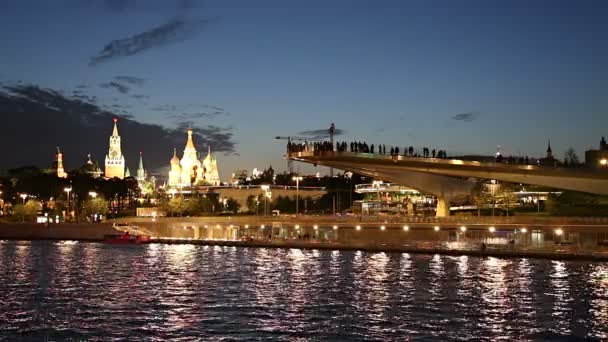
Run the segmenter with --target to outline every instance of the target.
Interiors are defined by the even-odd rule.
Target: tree
[[[575,151],[571,146],[565,153],[565,157],[564,160],[565,164],[567,164],[571,166],[576,166],[580,164],[580,161]]]
[[[508,217],[509,210],[518,206],[519,204],[519,199],[516,193],[518,188],[514,184],[508,183],[501,183],[495,195],[496,204],[500,207],[505,209]]]
[[[251,195],[247,197],[247,202],[246,200],[248,210],[250,213],[257,214],[259,211],[259,207],[260,205],[263,201],[262,195],[254,196],[256,195]]]
[[[184,199],[184,197],[179,195],[173,197],[168,200],[161,203],[161,208],[166,212],[168,216],[181,216],[185,213],[188,208],[188,205]]]
[[[226,201],[226,210],[235,214],[238,213],[239,210],[241,206],[239,202],[232,198],[228,198]]]
[[[105,216],[108,212],[109,203],[104,199],[100,197],[99,197],[85,201],[81,214],[82,217],[91,219],[95,215],[101,215]]]
[[[490,203],[492,203],[492,195],[489,190],[486,183],[482,180],[478,180],[473,188],[471,196],[472,201],[476,206],[478,210],[478,216],[481,216],[481,209],[486,207]]]
[[[20,217],[22,222],[23,221],[27,220],[31,222],[41,208],[41,202],[37,200],[29,200],[24,204],[18,204],[14,206],[13,212],[15,217]]]

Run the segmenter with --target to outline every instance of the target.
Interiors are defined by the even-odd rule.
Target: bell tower
[[[109,151],[105,158],[105,178],[112,178],[116,177],[122,180],[125,176],[125,159],[121,151],[121,138],[118,132],[117,123],[119,118],[114,118],[114,125],[113,132],[109,140]]]

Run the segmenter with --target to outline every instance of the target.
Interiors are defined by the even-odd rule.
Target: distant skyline
[[[151,156],[148,166],[154,169],[167,168],[175,146],[180,154],[185,140],[185,126],[194,126],[202,136],[197,146],[204,156],[207,144],[225,153],[216,154],[223,181],[235,170],[272,167],[284,171],[284,142],[272,138],[326,128],[333,122],[346,133],[337,140],[358,140],[378,144],[445,149],[450,154],[493,154],[499,144],[503,153],[543,157],[549,138],[556,157],[561,159],[570,146],[584,159],[584,150],[597,147],[601,136],[608,136],[608,45],[606,41],[608,4],[601,1],[509,1],[309,1],[300,3],[280,1],[153,1],[147,0],[65,1],[23,0],[0,2],[2,53],[0,57],[0,87],[31,85],[56,91],[58,96],[95,105],[89,108],[54,98],[55,107],[47,110],[21,103],[23,95],[0,88],[1,140],[4,149],[19,149],[21,138],[38,131],[30,149],[4,156],[0,170],[23,164],[27,156],[40,165],[59,144],[66,153],[66,166],[76,167],[86,149],[102,164],[113,122],[102,123],[113,114],[130,120],[121,131],[124,145],[132,144],[125,154],[130,171],[137,165],[138,149]],[[66,138],[71,131],[103,129],[92,138],[82,132]],[[311,166],[300,165],[300,170],[316,172]],[[111,115],[95,117],[98,109]]]

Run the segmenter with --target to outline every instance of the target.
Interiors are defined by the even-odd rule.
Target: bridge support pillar
[[[450,216],[450,204],[448,200],[444,197],[437,197],[437,202],[436,217],[446,217]]]

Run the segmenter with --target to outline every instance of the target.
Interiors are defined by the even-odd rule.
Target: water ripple
[[[77,242],[24,242],[0,241],[0,340],[120,340],[124,339],[156,341],[287,340],[402,340],[408,336],[416,340],[509,340],[526,341],[537,340],[608,339],[608,268],[605,264],[534,260],[355,252],[182,245],[112,246]]]

